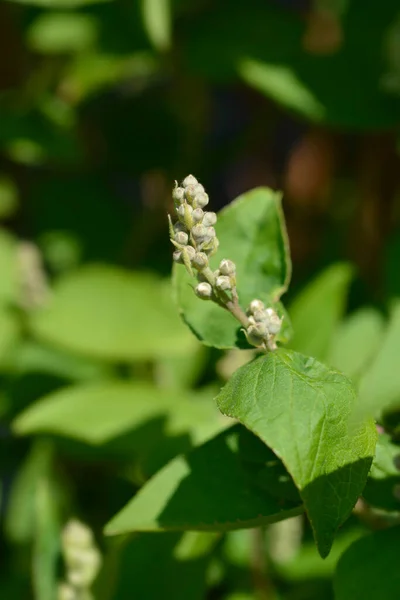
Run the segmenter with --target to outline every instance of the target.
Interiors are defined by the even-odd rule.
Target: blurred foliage
[[[103,566],[93,589],[94,600],[181,600],[337,600],[400,597],[397,562],[399,493],[400,417],[399,333],[400,261],[399,127],[400,121],[400,8],[397,0],[219,0],[4,0],[0,2],[0,513],[0,597],[6,599],[56,600],[56,585],[65,577],[59,540],[64,523],[76,515],[92,528],[103,556]],[[213,399],[236,368],[253,357],[202,346],[179,319],[170,285],[171,255],[166,219],[173,182],[193,171],[206,186],[216,210],[255,186],[281,189],[293,264],[293,287],[284,297],[295,333],[288,346],[317,357],[345,373],[360,389],[359,411],[375,415],[381,428],[377,451],[364,495],[339,533],[329,557],[323,562],[314,547],[310,525],[301,515],[268,527],[269,515],[286,517],[299,513],[299,499],[290,495],[292,482],[280,460],[244,428],[219,414]],[[232,531],[238,523],[217,527],[223,507],[249,522],[266,510],[265,529]],[[104,527],[118,513],[119,526],[144,530],[131,536],[104,537]],[[186,531],[194,521],[183,522],[189,506],[189,517],[202,519],[205,532]],[[270,244],[267,228],[258,241],[265,254]],[[288,495],[285,506],[278,505],[282,488]],[[247,246],[233,243],[240,259]],[[227,240],[235,225],[225,222]],[[146,529],[180,529],[149,534]]]

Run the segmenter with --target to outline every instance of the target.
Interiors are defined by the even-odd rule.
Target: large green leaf
[[[240,303],[244,309],[255,298],[259,298],[268,303],[277,302],[288,286],[291,272],[288,244],[281,207],[281,195],[267,188],[257,188],[239,197],[219,213],[216,228],[217,235],[220,242],[220,251],[211,260],[211,268],[217,268],[221,258],[229,258],[237,264],[237,284]],[[196,281],[188,275],[182,265],[176,265],[174,269],[174,281],[179,307],[183,318],[198,338],[206,344],[219,348],[249,347],[239,324],[231,314],[211,302],[201,301],[195,295],[192,288]]]
[[[400,527],[397,526],[368,535],[358,540],[348,548],[339,561],[334,580],[335,600],[394,600],[400,597],[400,571],[398,567],[398,552],[400,544]]]
[[[400,471],[396,466],[395,461],[400,455],[400,446],[392,443],[388,435],[383,434],[378,436],[378,442],[376,448],[376,452],[367,482],[363,492],[363,496],[367,502],[373,506],[389,511],[400,511],[400,500],[395,496],[394,492],[395,486],[400,486]]]
[[[322,122],[337,127],[353,129],[378,129],[391,126],[398,122],[400,111],[397,98],[386,93],[383,83],[383,78],[389,66],[382,58],[387,45],[388,30],[398,13],[398,0],[389,0],[378,6],[374,0],[364,0],[361,13],[356,3],[349,1],[349,8],[336,26],[342,29],[337,50],[325,55],[308,52],[304,44],[307,22],[302,15],[273,3],[263,3],[256,0],[234,3],[230,0],[220,0],[210,20],[208,13],[198,17],[195,28],[188,30],[184,56],[192,70],[216,81],[241,79],[282,106],[314,122]],[[326,36],[324,30],[317,25],[313,28],[323,41]]]
[[[398,358],[400,353],[400,302],[397,301],[392,307],[390,319],[385,335],[384,335],[375,359],[368,370],[360,380],[359,394],[360,392],[361,402],[360,409],[377,416],[394,405],[400,402],[400,375],[399,362]]]
[[[315,357],[320,360],[326,358],[336,328],[344,312],[347,292],[352,272],[351,267],[346,264],[335,264],[327,269],[303,289],[297,296],[290,306],[289,312],[294,332],[291,342],[293,349]]]
[[[301,493],[314,533],[319,552],[324,557],[329,553],[335,533],[348,516],[364,487],[374,452],[376,440],[376,430],[372,420],[357,424],[349,420],[356,400],[356,393],[351,383],[345,376],[328,368],[314,359],[289,351],[279,350],[261,357],[239,369],[217,397],[218,406],[223,413],[237,419],[257,435],[281,458]]]
[[[384,329],[384,320],[381,314],[376,310],[372,308],[363,308],[349,316],[344,322],[339,325],[334,334],[328,358],[329,364],[341,371],[353,379],[358,379],[372,361],[380,345]]]
[[[302,508],[296,489],[282,464],[264,444],[242,426],[237,425],[185,455],[177,457],[152,478],[139,492],[106,526],[106,533],[111,535],[132,531],[188,530],[221,531],[253,527],[281,520],[300,513]]]
[[[51,302],[48,307],[36,311],[30,318],[30,326],[34,335],[43,340],[65,349],[96,357],[112,360],[128,361],[161,357],[164,353],[175,354],[183,354],[192,344],[191,338],[182,325],[164,283],[150,274],[131,273],[118,268],[96,265],[92,265],[62,277],[55,288]]]
[[[167,433],[174,435],[182,433],[191,433],[195,441],[202,441],[205,437],[213,435],[223,427],[223,422],[212,400],[212,393],[206,398],[194,394],[190,395],[181,390],[177,391],[172,390],[164,391],[149,383],[111,381],[107,382],[70,387],[53,393],[32,405],[14,421],[13,428],[17,434],[22,435],[41,433],[52,433],[74,438],[94,445],[103,444],[120,435],[156,419],[166,420],[164,426]]]

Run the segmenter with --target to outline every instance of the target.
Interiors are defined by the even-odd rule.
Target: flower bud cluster
[[[173,255],[174,262],[185,264],[189,271],[192,266],[200,272],[208,267],[208,257],[215,253],[218,247],[218,242],[214,226],[217,221],[217,215],[213,212],[207,212],[203,210],[209,202],[209,198],[203,187],[192,174],[183,179],[181,187],[176,184],[172,194],[176,213],[179,221],[173,225],[171,231],[171,241],[177,249]]]
[[[85,598],[90,598],[90,588],[98,574],[101,564],[101,556],[95,544],[92,532],[87,526],[76,520],[71,520],[65,527],[62,533],[62,548],[66,569],[66,582],[59,585],[59,600],[71,598],[71,600],[82,600]]]
[[[276,335],[280,332],[282,324],[283,318],[280,318],[273,308],[266,308],[264,304],[261,300],[255,299],[250,304],[247,310],[249,325],[246,331],[246,336],[250,344],[257,346],[264,346],[274,350],[276,348],[275,339]]]

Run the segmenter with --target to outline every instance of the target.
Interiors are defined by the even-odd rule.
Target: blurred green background
[[[188,600],[328,600],[333,597],[331,577],[339,554],[365,527],[355,516],[345,526],[330,558],[323,563],[314,549],[310,529],[301,517],[272,528],[260,540],[248,531],[220,535],[140,534],[119,544],[102,536],[102,527],[154,473],[176,455],[211,437],[223,424],[212,398],[245,356],[203,348],[180,321],[170,290],[171,251],[166,216],[172,208],[171,191],[174,181],[192,173],[204,184],[216,211],[246,190],[262,185],[282,190],[293,263],[293,284],[285,297],[296,333],[291,346],[337,366],[358,380],[377,349],[393,301],[400,293],[400,136],[400,8],[397,0],[73,0],[13,0],[0,2],[0,459],[1,481],[0,598],[53,600],[64,572],[60,552],[60,528],[74,515],[92,527],[104,562],[94,593],[95,600],[155,599]],[[253,545],[261,544],[261,566]],[[310,322],[318,334],[310,337]]]

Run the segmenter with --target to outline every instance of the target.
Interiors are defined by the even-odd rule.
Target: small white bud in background
[[[273,317],[277,314],[273,308],[268,308],[264,310],[268,318],[272,318]]]
[[[224,275],[229,276],[235,274],[236,270],[236,266],[234,262],[228,259],[224,259],[220,262],[219,269],[221,274]]]
[[[220,290],[226,291],[224,290],[230,290],[232,288],[230,277],[221,275],[217,277],[215,285]]]
[[[58,587],[57,596],[57,600],[77,600],[77,597],[75,589],[70,585],[66,583],[61,583]]]
[[[182,184],[185,188],[190,185],[196,185],[198,182],[196,178],[192,175],[188,175],[183,181]]]
[[[211,285],[207,282],[201,282],[196,286],[195,291],[196,294],[199,298],[204,299],[210,299],[212,296],[212,289]]]
[[[188,241],[188,235],[186,232],[180,231],[175,234],[175,238],[174,238],[177,243],[183,245],[187,245]]]
[[[64,528],[62,534],[62,541],[63,547],[70,547],[85,548],[90,547],[93,543],[93,535],[91,529],[84,524],[77,520],[73,519],[68,522]]]
[[[184,203],[185,197],[185,189],[181,187],[175,187],[172,193],[172,197],[175,203],[180,204]]]
[[[201,208],[197,208],[193,210],[192,216],[194,223],[200,223],[203,221],[204,213],[202,209]]]
[[[205,214],[204,212],[203,224],[206,226],[212,226],[216,224],[217,220],[217,216],[215,212],[206,212]]]
[[[196,194],[193,200],[193,204],[197,209],[197,207],[204,208],[209,202],[209,198],[207,193],[203,192]]]
[[[192,263],[195,268],[199,270],[203,270],[204,268],[208,267],[208,258],[206,254],[202,252],[196,253],[193,258]]]
[[[196,185],[188,185],[185,189],[185,197],[187,202],[192,205],[194,201],[196,194]]]
[[[265,305],[264,304],[261,300],[255,299],[250,303],[250,304],[248,308],[248,313],[249,313],[253,314],[256,311],[265,309]]]

